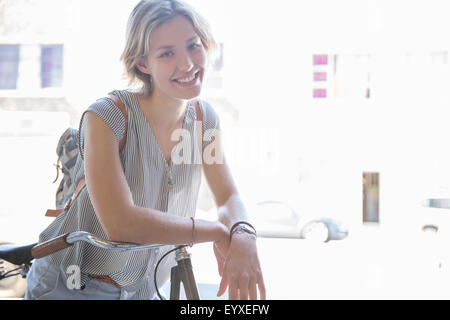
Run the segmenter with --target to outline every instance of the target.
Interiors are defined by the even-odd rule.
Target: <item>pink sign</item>
[[[316,65],[327,65],[328,63],[328,56],[326,55],[314,55],[313,58],[313,64]]]
[[[313,97],[316,98],[326,98],[327,96],[327,90],[325,89],[314,89],[313,92]]]
[[[314,72],[314,81],[327,81],[327,73],[325,72]]]

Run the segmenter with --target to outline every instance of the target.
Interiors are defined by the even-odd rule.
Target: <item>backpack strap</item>
[[[56,217],[64,211],[68,209],[84,188],[86,186],[85,177],[82,177],[79,181],[72,197],[68,202],[64,209],[55,209],[57,210],[51,209],[47,210],[45,216],[52,217]],[[127,112],[123,103],[121,99],[115,95],[109,93],[108,97],[115,103],[115,105],[119,108],[122,113],[124,117],[125,123],[125,131],[123,136],[119,143],[119,152],[123,150],[126,141],[128,128],[128,119]]]
[[[199,142],[199,148],[201,156],[201,158],[203,158],[202,155],[203,137],[203,120],[202,113],[200,109],[200,102],[197,100],[192,101],[193,105],[194,103],[195,109],[197,122],[201,122],[198,138]]]
[[[54,210],[47,210],[45,215],[51,217],[56,217],[64,211],[68,209],[73,202],[84,188],[86,186],[85,177],[83,177],[79,182],[75,191],[72,197],[64,209]],[[125,132],[122,138],[119,143],[119,150],[121,151],[124,147],[126,140],[128,126],[128,122],[127,113],[125,108],[121,99],[116,96],[111,94],[107,96],[116,104],[116,106],[120,109],[124,116],[125,122]],[[200,150],[202,150],[203,134],[203,120],[202,113],[200,109],[200,102],[196,99],[193,103],[195,107],[196,116],[197,120],[201,122],[200,133]]]
[[[200,104],[198,100],[194,100],[193,103],[194,104],[196,113],[197,121],[202,121],[202,112],[201,112],[199,104]]]
[[[122,113],[124,117],[125,123],[125,131],[123,136],[119,143],[119,152],[123,150],[126,140],[127,136],[128,126],[128,119],[127,112],[124,105],[122,101],[118,96],[111,94],[110,95],[109,93],[108,98],[110,98],[120,110]]]

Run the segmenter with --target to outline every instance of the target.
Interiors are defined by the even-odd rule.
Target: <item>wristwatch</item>
[[[244,232],[255,236],[256,238],[257,236],[257,235],[254,229],[251,228],[245,224],[238,224],[233,230],[231,236],[235,233],[238,232]]]

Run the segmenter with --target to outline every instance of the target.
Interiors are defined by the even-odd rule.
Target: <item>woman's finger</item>
[[[217,294],[218,297],[222,296],[225,292],[228,286],[228,282],[227,273],[225,269],[227,268],[227,264],[226,261],[222,271],[222,277]]]
[[[229,295],[229,300],[237,300],[238,298],[238,281],[233,279],[229,282],[229,291],[228,289]]]
[[[219,289],[217,293],[218,298],[219,297],[222,296],[225,292],[227,288],[228,284],[227,280],[225,276],[223,276],[220,284]]]
[[[239,295],[240,295],[239,299],[242,300],[248,300],[248,293],[249,281],[249,277],[246,275],[241,275],[240,279],[239,280]]]
[[[264,282],[262,275],[261,275],[258,280],[258,282],[257,282],[260,294],[260,300],[266,300],[266,290]]]
[[[224,259],[215,245],[213,245],[213,249],[215,254],[218,265],[218,272],[221,277],[223,276],[223,272],[225,259]]]
[[[252,300],[257,300],[257,294],[256,281],[255,279],[251,279],[249,283],[249,299]]]

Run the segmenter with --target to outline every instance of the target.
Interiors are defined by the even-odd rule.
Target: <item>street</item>
[[[418,233],[414,236],[410,234],[405,237],[379,228],[380,227],[363,227],[345,240],[319,244],[298,239],[258,239],[258,250],[263,271],[268,299],[294,300],[301,299],[448,299],[450,294],[446,288],[449,284],[448,267],[444,261],[439,269],[439,262],[445,258],[432,250],[433,240],[428,239],[428,235]],[[199,284],[200,295],[204,299],[214,299],[220,280],[211,244],[199,244],[190,249],[196,279]]]

